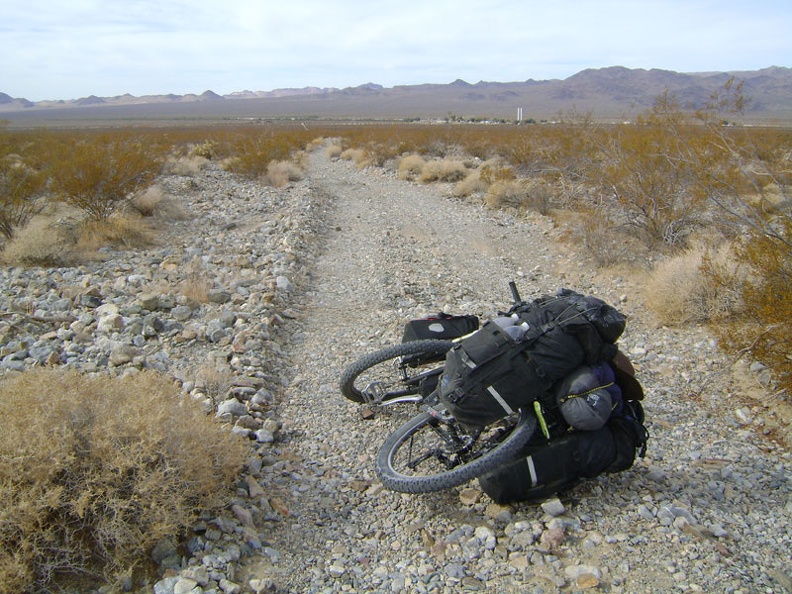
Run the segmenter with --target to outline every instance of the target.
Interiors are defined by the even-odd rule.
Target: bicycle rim
[[[397,344],[369,354],[359,359],[345,369],[340,377],[340,389],[343,396],[350,400],[360,403],[378,403],[377,400],[386,401],[398,397],[420,393],[419,375],[440,366],[444,355],[454,344],[450,340],[426,339]],[[410,360],[413,364],[407,365],[404,360]]]
[[[376,460],[376,471],[385,487],[395,491],[407,493],[425,493],[443,490],[457,486],[483,475],[494,472],[508,464],[516,457],[535,431],[537,421],[533,415],[522,413],[511,427],[502,428],[495,424],[485,430],[481,437],[467,450],[461,453],[449,446],[446,432],[456,432],[460,430],[455,422],[446,423],[425,412],[415,416],[389,436],[378,453]]]

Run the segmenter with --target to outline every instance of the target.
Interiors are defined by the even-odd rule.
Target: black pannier
[[[616,445],[611,430],[606,426],[594,431],[577,431],[565,434],[547,443],[541,435],[528,444],[519,458],[503,469],[490,475],[479,477],[479,483],[483,491],[497,503],[516,501],[539,501],[570,488],[581,478],[593,478],[604,472],[616,457]]]
[[[581,478],[593,478],[603,473],[617,473],[631,468],[637,456],[644,457],[649,434],[644,426],[644,413],[641,403],[636,400],[626,400],[620,413],[611,417],[605,426],[595,430],[579,430],[567,432],[548,440],[538,431],[514,461],[499,471],[479,478],[479,483],[483,491],[497,503],[516,501],[540,501],[573,487]],[[624,393],[637,394],[623,382],[620,387]],[[641,387],[633,377],[634,386]],[[644,394],[640,388],[641,399]]]
[[[460,423],[472,426],[483,426],[509,415],[526,403],[540,396],[552,386],[554,380],[545,374],[540,366],[534,363],[526,353],[528,343],[514,341],[505,330],[494,322],[488,320],[478,331],[455,346],[447,353],[444,371],[441,377],[439,387],[441,400]]]
[[[567,289],[562,289],[554,296],[541,297],[515,309],[513,318],[486,322],[480,330],[456,344],[446,355],[446,363],[439,387],[441,400],[458,421],[466,425],[479,426],[491,423],[546,395],[553,384],[583,364],[609,360],[619,351],[614,344],[625,328],[625,319],[621,313],[597,298],[584,296]]]

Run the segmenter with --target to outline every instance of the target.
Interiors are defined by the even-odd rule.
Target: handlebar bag
[[[479,318],[474,315],[454,315],[440,312],[436,315],[410,321],[405,324],[402,342],[406,342],[424,339],[442,339],[446,340],[460,337],[475,331],[479,328]]]

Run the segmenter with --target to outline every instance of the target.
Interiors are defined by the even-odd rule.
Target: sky
[[[783,0],[389,0],[0,0],[0,92],[34,101],[100,96],[203,93],[207,89],[223,95],[242,90],[265,91],[282,88],[357,86],[371,82],[387,87],[428,83],[543,80],[564,79],[584,69],[614,66],[667,69],[682,72],[755,70],[771,66],[792,67],[792,0]]]

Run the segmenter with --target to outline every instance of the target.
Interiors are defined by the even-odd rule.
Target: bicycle
[[[496,472],[513,461],[540,425],[544,434],[548,436],[548,423],[539,406],[520,410],[485,427],[465,426],[454,418],[440,400],[438,385],[444,369],[445,354],[466,335],[450,340],[424,339],[397,344],[366,355],[354,362],[343,371],[340,382],[341,393],[348,399],[360,404],[373,412],[385,407],[408,403],[416,404],[420,412],[386,438],[375,459],[375,469],[384,486],[395,491],[407,493],[424,493],[442,490],[458,486],[475,478]],[[513,280],[510,284],[514,305],[502,316],[509,316],[524,303]]]

